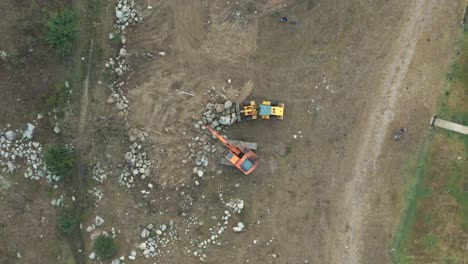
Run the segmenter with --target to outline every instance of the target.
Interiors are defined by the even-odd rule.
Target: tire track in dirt
[[[426,1],[420,0],[413,3],[411,8],[407,10],[408,20],[402,27],[394,48],[393,55],[390,60],[389,66],[384,70],[387,74],[379,88],[381,92],[380,97],[374,106],[367,123],[365,131],[361,138],[362,142],[361,146],[354,161],[352,180],[346,184],[342,202],[342,208],[345,213],[350,228],[343,240],[338,241],[339,250],[338,259],[335,263],[361,263],[361,254],[363,242],[362,237],[367,206],[369,204],[368,193],[375,190],[375,179],[378,166],[378,161],[390,124],[394,117],[394,111],[398,103],[398,95],[414,54],[418,40],[430,16],[434,1]]]

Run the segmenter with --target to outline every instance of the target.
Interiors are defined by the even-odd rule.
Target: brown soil
[[[222,215],[224,208],[217,197],[220,191],[225,198],[242,198],[246,203],[245,213],[232,219],[247,224],[246,232],[238,234],[229,229],[222,235],[223,245],[208,248],[206,263],[281,263],[369,263],[388,263],[392,236],[401,213],[405,179],[402,175],[406,159],[417,151],[427,131],[427,125],[440,93],[463,11],[462,1],[362,1],[285,1],[268,1],[240,0],[229,3],[217,0],[135,1],[143,14],[143,22],[130,30],[127,40],[132,70],[125,78],[132,114],[130,124],[149,133],[149,153],[156,169],[148,181],[137,183],[137,188],[125,191],[113,180],[102,186],[103,199],[94,210],[93,216],[83,220],[83,228],[92,224],[95,213],[105,219],[104,229],[118,229],[119,255],[127,256],[139,244],[141,229],[149,223],[158,224],[173,220],[178,224],[180,241],[168,249],[172,252],[159,263],[198,263],[197,259],[188,251],[191,239],[208,238],[208,227],[216,222],[211,217]],[[198,135],[193,127],[208,100],[205,92],[212,87],[227,94],[235,101],[247,97],[255,99],[276,99],[287,104],[284,121],[257,121],[232,125],[229,137],[258,142],[261,164],[254,173],[246,177],[233,170],[215,166],[217,156],[210,160],[211,166],[198,187],[193,184],[192,165],[181,164],[193,136]],[[2,193],[1,208],[8,213],[0,217],[1,234],[0,243],[18,246],[6,247],[4,262],[33,263],[32,259],[53,264],[51,250],[56,242],[52,223],[36,229],[43,214],[49,222],[54,220],[43,191],[29,191],[30,185],[18,183],[14,193]],[[19,104],[15,101],[22,83],[39,90],[24,90],[24,97],[40,94],[58,80],[59,67],[42,47],[25,67],[37,68],[14,72],[0,61],[1,90],[7,103],[1,106],[0,125],[17,116],[16,112],[33,113],[41,101],[35,97],[30,103]],[[124,124],[113,116],[101,122],[99,117],[113,112],[105,105],[105,88],[98,86],[92,89],[88,111],[91,149],[89,153],[111,166],[122,160],[126,142],[121,130]],[[24,215],[21,197],[32,199],[30,217],[10,223],[8,215]],[[0,40],[0,47],[7,46],[17,34],[2,24],[0,30],[6,37]],[[406,126],[409,131],[399,143],[392,140],[392,132]],[[274,10],[296,21],[297,25],[279,22],[279,18],[269,14]],[[187,216],[195,216],[205,223],[200,229],[187,224]],[[142,197],[140,191],[150,181],[156,186],[149,197]],[[14,1],[1,1],[0,11],[15,6]],[[85,232],[86,254],[90,253],[91,234]],[[20,247],[25,253],[21,261],[13,257]],[[46,239],[39,240],[36,233],[49,234]],[[150,263],[140,256],[133,263]],[[32,237],[17,236],[24,230]],[[156,55],[155,59],[148,59],[147,52]],[[156,56],[161,50],[166,56]],[[111,132],[99,133],[101,128]]]

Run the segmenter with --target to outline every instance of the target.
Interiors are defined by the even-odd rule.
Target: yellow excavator
[[[285,107],[284,103],[280,103],[273,101],[265,100],[258,106],[255,101],[245,101],[241,104],[236,104],[237,120],[239,123],[242,119],[249,120],[255,120],[259,116],[263,119],[274,119],[283,120],[284,116],[284,107]]]

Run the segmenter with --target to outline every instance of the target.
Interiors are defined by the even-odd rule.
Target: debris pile
[[[210,102],[206,104],[202,119],[194,123],[194,127],[200,134],[200,136],[193,137],[191,143],[188,143],[189,151],[186,156],[186,159],[182,160],[183,165],[189,161],[194,163],[193,174],[201,178],[203,177],[209,163],[208,157],[213,155],[217,150],[215,142],[210,140],[210,136],[206,130],[206,126],[210,126],[218,131],[226,131],[228,127],[237,121],[237,116],[234,103],[228,99],[224,94],[217,92],[215,88],[210,88],[207,94],[210,98]],[[198,186],[200,182],[196,181],[194,183]]]
[[[229,210],[225,210],[221,218],[221,222],[217,223],[209,228],[209,238],[205,240],[201,241],[191,241],[191,245],[197,249],[192,252],[194,257],[199,257],[200,261],[205,261],[206,257],[202,250],[206,249],[212,245],[221,245],[219,239],[223,232],[227,229],[229,224],[229,220],[232,216],[231,212],[232,213],[240,213],[244,207],[244,200],[236,199],[224,204]],[[244,230],[245,226],[242,222],[238,222],[236,226],[232,228],[236,232],[240,232]],[[221,194],[219,198],[222,198]],[[197,220],[196,218],[193,219]]]
[[[129,25],[136,24],[142,21],[141,15],[134,7],[134,1],[120,0],[115,8],[115,14],[117,19],[114,25],[115,31],[109,34],[109,39],[120,37],[121,48],[120,48],[118,56],[114,58],[109,58],[109,61],[105,64],[106,70],[106,76],[111,77],[121,77],[125,72],[129,70],[129,66],[127,62],[128,55],[129,55],[126,49],[126,31]],[[116,109],[119,111],[119,115],[126,119],[128,118],[129,102],[121,88],[124,83],[117,83],[114,78],[108,84],[111,94],[107,102],[110,104],[114,104]]]
[[[41,143],[32,141],[35,125],[28,123],[24,129],[10,130],[0,131],[0,168],[2,168],[2,172],[6,172],[13,173],[20,168],[19,159],[24,159],[27,167],[24,173],[24,177],[29,179],[38,180],[45,177],[49,183],[52,183],[60,180],[60,176],[53,175],[49,172],[42,158],[44,149]]]
[[[134,186],[136,176],[142,178],[140,179],[144,179],[149,175],[151,171],[151,162],[148,158],[146,153],[142,145],[145,141],[148,136],[148,132],[134,132],[132,133],[137,135],[130,135],[130,140],[131,144],[128,151],[125,155],[125,165],[119,176],[119,180],[120,184],[129,188]]]
[[[138,248],[142,253],[142,255],[146,258],[158,256],[163,256],[168,252],[163,249],[166,247],[172,242],[177,240],[174,221],[173,223],[172,219],[168,225],[162,224],[158,227],[154,226],[153,224],[149,224],[146,228],[143,229],[140,235],[145,241],[139,244]],[[135,257],[136,254],[132,255]]]

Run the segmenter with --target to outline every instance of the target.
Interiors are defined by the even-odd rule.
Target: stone
[[[104,224],[104,219],[100,218],[102,217],[96,216],[95,219],[95,225],[98,226],[102,226],[100,225]]]
[[[233,229],[235,232],[239,232],[243,231],[243,229],[237,226],[233,227]]]
[[[160,228],[160,229],[163,233],[167,228],[168,227],[164,224],[162,224]]]
[[[197,187],[199,184],[199,183],[196,179],[195,184]]]
[[[150,233],[150,231],[149,230],[145,228],[141,233],[141,237],[144,238],[145,238],[149,237]]]
[[[124,15],[124,13],[122,11],[118,10],[116,12],[116,16],[118,19],[122,19]]]
[[[13,173],[16,169],[16,165],[14,164],[10,161],[8,161],[7,164],[8,169],[10,173]]]
[[[131,255],[132,256],[127,257],[131,260],[135,260],[136,258],[136,257]]]
[[[203,177],[204,173],[202,170],[198,170],[197,173],[198,177]]]
[[[113,33],[109,33],[109,39],[111,40],[115,38],[115,34]]]
[[[223,125],[230,125],[231,123],[231,117],[229,116],[221,116],[220,120],[219,121],[220,124]]]
[[[216,107],[216,109],[215,109],[217,113],[222,113],[225,109],[224,110],[224,105],[222,104],[217,104]]]
[[[146,248],[146,244],[147,243],[143,242],[139,245],[139,249],[141,250],[145,250]]]
[[[61,131],[57,124],[56,124],[53,130],[55,134],[59,134]]]
[[[95,252],[93,252],[89,255],[89,259],[93,260],[97,257],[96,256]]]
[[[245,226],[242,222],[238,222],[237,226],[242,229],[246,228],[245,227]]]
[[[121,103],[117,103],[116,106],[116,108],[120,111],[122,111],[126,109],[125,105]]]
[[[224,104],[224,108],[226,109],[230,109],[232,106],[233,105],[231,101],[229,100],[227,100]]]
[[[159,52],[157,53],[161,56],[165,56],[167,54],[164,52]]]
[[[115,259],[110,263],[113,264],[121,264],[121,261],[119,259]]]
[[[127,152],[125,155],[125,159],[126,161],[130,161],[131,160],[133,156],[132,152]]]
[[[157,235],[160,236],[163,234],[161,230],[157,229],[156,232]]]
[[[16,138],[16,133],[13,131],[10,130],[4,133],[7,140],[12,141],[14,141]]]
[[[29,123],[26,126],[26,127],[23,132],[23,136],[29,139],[32,139],[33,138],[33,134],[35,127],[35,126]]]
[[[136,251],[132,250],[134,251],[131,251],[131,256],[136,256]]]
[[[37,154],[32,154],[30,157],[31,160],[33,161],[37,160]]]
[[[119,56],[122,57],[126,57],[127,55],[127,51],[123,48],[121,48],[119,52]]]

